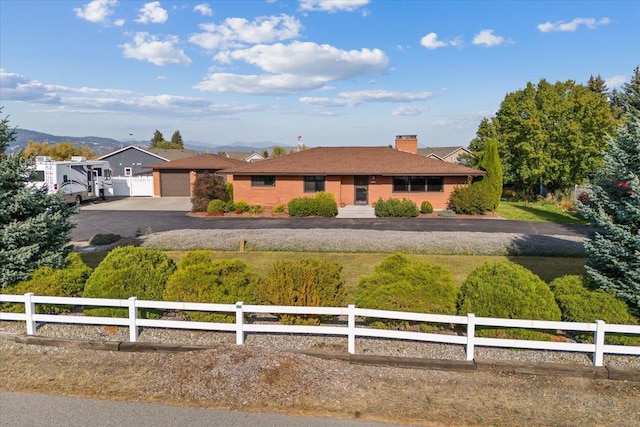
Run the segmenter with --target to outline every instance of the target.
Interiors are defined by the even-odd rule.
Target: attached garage
[[[190,171],[182,171],[164,170],[160,175],[160,197],[190,197],[191,193],[190,175]]]
[[[194,156],[147,166],[153,171],[154,189],[154,196],[159,197],[191,197],[192,186],[197,176],[204,173],[214,174],[223,169],[243,164],[246,162],[212,154],[202,154]]]

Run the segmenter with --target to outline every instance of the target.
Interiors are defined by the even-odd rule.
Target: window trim
[[[133,175],[132,172],[132,167],[124,167],[124,176],[127,177],[131,177]]]

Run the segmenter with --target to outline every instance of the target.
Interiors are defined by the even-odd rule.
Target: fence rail
[[[640,325],[607,324],[600,320],[590,323],[566,322],[476,317],[472,314],[461,316],[402,312],[357,308],[354,304],[343,307],[313,307],[251,305],[240,302],[229,304],[174,302],[139,300],[135,297],[124,299],[85,298],[37,296],[32,293],[22,295],[0,294],[0,302],[24,303],[24,313],[0,312],[0,321],[25,321],[27,335],[35,335],[37,323],[56,323],[123,326],[129,328],[129,341],[137,342],[140,327],[235,332],[236,344],[243,345],[247,333],[281,333],[343,336],[347,338],[348,352],[355,355],[356,337],[368,337],[454,344],[465,346],[467,360],[473,360],[475,347],[504,347],[525,349],[591,353],[594,366],[603,366],[604,354],[620,354],[640,356],[640,346],[629,346],[605,344],[605,333],[617,333],[640,336]],[[556,342],[478,337],[475,333],[476,326],[500,327],[594,333],[593,343]],[[151,309],[235,313],[235,323],[227,323],[150,319],[138,318],[138,309]],[[457,325],[466,327],[466,335],[456,335],[379,329],[367,327],[366,318],[435,323],[447,326]],[[36,314],[36,304],[128,308],[128,317],[99,317],[68,315]],[[248,314],[285,314],[335,316],[337,321],[329,326],[291,325],[260,323],[247,323],[245,319]]]

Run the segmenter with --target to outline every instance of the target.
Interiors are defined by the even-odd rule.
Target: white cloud
[[[82,8],[74,8],[74,11],[79,18],[87,20],[87,21],[96,23],[105,22],[109,16],[113,13],[112,7],[113,7],[119,2],[116,0],[94,0],[84,5]]]
[[[613,76],[606,79],[605,78],[605,83],[608,89],[613,89],[621,86],[625,83],[627,82],[627,77],[623,75],[619,75],[617,76]]]
[[[350,12],[354,11],[368,4],[371,0],[299,0],[299,9],[303,11],[322,11],[331,13],[343,11]]]
[[[250,44],[256,44],[293,39],[299,36],[302,25],[297,18],[285,14],[278,16],[257,17],[253,22],[243,18],[227,18],[221,24],[207,23],[199,26],[205,32],[194,35],[188,40],[192,43],[209,50],[232,47],[238,47]]]
[[[117,20],[113,21],[113,25],[115,25],[117,27],[122,27],[124,24],[124,19],[115,19]]]
[[[575,32],[580,26],[584,26],[588,29],[592,30],[602,26],[608,25],[611,22],[609,18],[604,17],[598,20],[591,18],[576,18],[569,22],[559,21],[553,22],[547,21],[546,23],[538,24],[537,29],[543,33],[550,32]]]
[[[235,61],[241,61],[258,67],[267,73],[263,75],[240,75],[228,73],[211,73],[194,88],[204,91],[264,94],[291,93],[302,91],[321,89],[329,82],[343,80],[358,76],[381,73],[387,68],[388,58],[380,49],[341,50],[329,45],[320,45],[309,42],[294,42],[290,44],[259,45],[246,49],[222,52],[215,56],[216,61],[229,64]]]
[[[213,15],[213,11],[208,4],[204,3],[203,4],[199,4],[195,6],[193,10],[200,13],[201,15],[206,16],[211,16]]]
[[[483,45],[489,47],[491,47],[506,43],[505,39],[501,36],[494,35],[493,30],[489,29],[484,29],[474,36],[473,41],[473,45]]]
[[[168,18],[168,11],[161,7],[159,0],[154,2],[146,3],[139,11],[139,17],[134,21],[143,24],[152,23],[165,23]]]
[[[420,39],[420,44],[426,48],[432,50],[442,47],[448,46],[448,42],[438,40],[436,32],[431,32]]]
[[[141,32],[135,34],[133,42],[119,46],[123,48],[123,56],[126,58],[131,58],[150,62],[156,65],[161,66],[168,64],[173,64],[190,65],[192,61],[184,52],[183,50],[176,47],[179,41],[177,37],[173,36],[169,36],[163,41],[158,40],[156,36],[151,35],[145,32]]]
[[[364,103],[379,102],[391,103],[408,102],[418,102],[427,100],[433,96],[430,92],[400,92],[381,90],[366,90],[364,91],[355,91],[338,93],[338,97],[333,98],[325,97],[302,97],[298,100],[307,105],[313,106],[332,107],[343,107],[359,105]]]
[[[427,107],[411,106],[400,106],[400,107],[393,111],[392,114],[394,116],[415,116],[419,115],[428,109],[425,108]]]

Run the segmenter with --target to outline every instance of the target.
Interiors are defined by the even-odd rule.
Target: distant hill
[[[93,150],[96,154],[101,155],[118,149],[123,146],[134,145],[144,148],[148,147],[149,141],[119,141],[114,139],[92,136],[81,137],[65,136],[58,136],[26,129],[16,128],[16,140],[11,142],[7,150],[8,153],[16,152],[27,147],[29,141],[41,143],[55,144],[63,142],[71,142],[75,145],[80,146],[85,146]],[[236,152],[256,152],[261,154],[265,149],[271,151],[274,146],[281,146],[289,150],[290,146],[273,142],[259,142],[255,143],[243,142],[239,142],[227,143],[223,145],[212,145],[197,141],[185,141],[184,145],[186,149],[190,149],[203,153]]]

